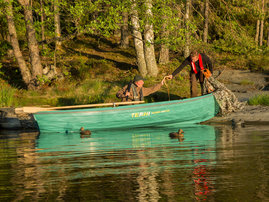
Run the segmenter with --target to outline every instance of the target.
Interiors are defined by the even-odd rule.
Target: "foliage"
[[[5,55],[7,54],[7,50],[11,48],[10,44],[6,41],[0,41],[0,59]]]
[[[253,97],[249,99],[248,104],[251,105],[262,105],[269,106],[269,95],[264,94],[262,95],[258,95]]]
[[[63,38],[77,33],[76,39],[64,41],[60,50],[57,51],[57,67],[65,79],[62,83],[55,83],[49,95],[46,94],[49,81],[45,76],[39,78],[39,82],[44,84],[39,93],[54,97],[47,100],[47,104],[60,105],[66,103],[93,103],[111,99],[114,99],[113,94],[118,89],[106,90],[100,86],[109,89],[110,82],[116,82],[116,87],[120,87],[137,73],[133,43],[127,51],[118,49],[119,39],[115,33],[120,30],[122,23],[122,12],[131,13],[131,0],[100,0],[90,1],[86,0],[74,1],[61,0],[59,4],[61,19],[61,29]],[[153,1],[152,16],[146,14],[145,0],[137,0],[137,8],[141,27],[140,32],[144,32],[146,21],[153,24],[155,37],[153,42],[158,53],[161,44],[165,44],[170,50],[171,61],[167,67],[160,67],[160,76],[170,73],[183,61],[183,51],[186,43],[185,39],[186,31],[190,32],[191,38],[191,48],[195,48],[202,52],[209,53],[218,66],[228,66],[234,68],[248,68],[254,71],[269,72],[268,46],[257,46],[254,40],[256,32],[256,24],[257,20],[265,19],[264,36],[267,36],[268,25],[268,12],[263,14],[257,3],[261,1],[253,1],[239,0],[235,1],[215,0],[210,0],[210,5],[208,43],[202,43],[204,23],[204,1],[192,0],[191,15],[188,24],[189,30],[185,29],[186,22],[184,17],[186,0],[159,0]],[[37,40],[41,42],[41,25],[45,28],[45,38],[53,40],[55,36],[54,13],[54,0],[43,0],[43,14],[41,10],[40,1],[32,1],[32,7]],[[26,31],[23,10],[18,1],[12,1],[15,23],[20,46],[25,58],[29,53],[27,46]],[[14,63],[5,55],[11,47],[7,39],[7,22],[5,16],[5,6],[4,1],[0,0],[0,60],[9,59],[10,66],[14,68]],[[172,82],[171,94],[181,93],[187,97],[189,92],[188,75],[184,70]],[[43,63],[50,64],[54,63],[54,56],[55,42],[46,44],[41,51]],[[3,71],[3,68],[10,68],[5,66],[0,69],[1,78],[5,78],[10,83],[18,80],[9,74],[17,68]],[[106,51],[114,52],[108,57],[104,57]],[[149,99],[155,100],[162,99],[160,95]],[[44,17],[44,22],[40,22],[42,13]],[[30,99],[21,103],[29,103]],[[96,55],[96,51],[103,52]],[[129,29],[131,34],[131,25]]]

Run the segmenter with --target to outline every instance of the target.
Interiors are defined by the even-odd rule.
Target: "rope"
[[[164,78],[164,83],[167,89],[168,97],[168,98],[170,102],[170,97],[169,88],[166,82],[165,81],[166,80],[170,80],[169,76],[165,76]]]

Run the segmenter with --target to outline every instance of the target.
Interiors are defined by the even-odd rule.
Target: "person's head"
[[[192,62],[196,62],[199,58],[199,53],[195,50],[190,53],[190,57]]]
[[[137,74],[134,78],[133,82],[137,85],[135,86],[142,87],[143,87],[144,83],[144,78],[142,76],[138,75]]]

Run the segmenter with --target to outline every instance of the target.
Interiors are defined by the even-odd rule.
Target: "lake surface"
[[[243,128],[233,128],[229,126],[218,126],[196,125],[183,127],[181,126],[174,125],[167,127],[140,129],[127,129],[107,131],[92,131],[91,137],[82,137],[77,133],[62,134],[36,133],[27,133],[16,131],[0,131],[0,201],[134,201],[197,201],[201,200],[212,201],[269,201],[269,126],[247,126]],[[176,131],[180,128],[184,130],[184,139],[171,139],[168,134]]]

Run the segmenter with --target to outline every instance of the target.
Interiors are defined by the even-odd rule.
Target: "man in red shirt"
[[[197,87],[197,81],[198,79],[201,87],[201,93],[203,96],[203,85],[204,79],[203,70],[205,69],[209,69],[211,72],[212,74],[213,70],[213,66],[211,61],[207,55],[202,53],[199,54],[197,51],[192,51],[194,52],[191,52],[190,56],[186,58],[180,66],[170,75],[167,77],[170,79],[174,78],[185,66],[190,65],[191,69],[190,74],[190,83],[191,89],[190,87],[191,97],[196,97],[198,96]]]

